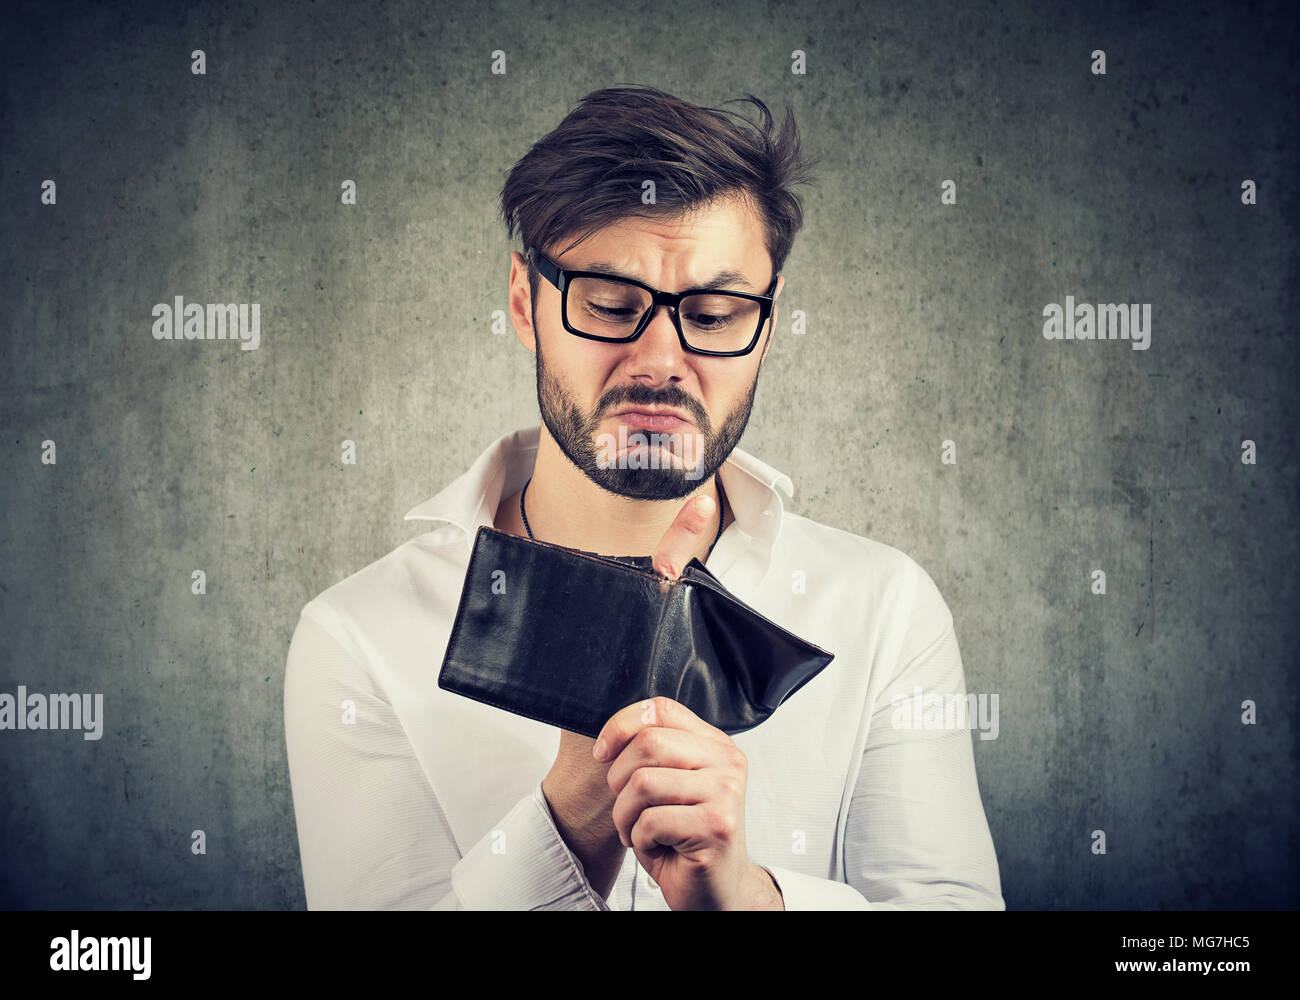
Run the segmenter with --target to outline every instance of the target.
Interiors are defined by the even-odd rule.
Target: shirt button
[[[647,873],[645,877],[646,887],[653,891],[657,891],[659,887],[652,877]]]

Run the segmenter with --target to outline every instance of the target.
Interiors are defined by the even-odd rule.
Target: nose
[[[672,307],[657,304],[649,321],[638,337],[629,345],[627,361],[630,373],[635,376],[649,376],[657,383],[683,375],[687,352],[682,348],[672,314]]]

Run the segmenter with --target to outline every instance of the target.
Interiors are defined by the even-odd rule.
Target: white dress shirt
[[[521,489],[535,466],[539,426],[501,436],[461,477],[405,516],[435,524],[370,565],[326,590],[304,607],[288,653],[284,698],[287,747],[307,903],[310,909],[669,909],[630,849],[609,898],[599,896],[557,831],[540,785],[559,751],[559,729],[442,690],[436,684],[477,531],[492,522],[501,499]],[[969,730],[892,726],[893,698],[916,692],[965,694],[963,671],[950,611],[926,571],[900,550],[784,511],[794,489],[787,477],[737,447],[718,473],[734,516],[705,565],[732,593],[773,621],[834,654],[834,660],[755,729],[731,737],[748,759],[745,819],[749,859],[772,873],[788,909],[1003,908],[998,867],[980,797]]]

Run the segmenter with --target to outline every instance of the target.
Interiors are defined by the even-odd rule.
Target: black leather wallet
[[[507,711],[594,738],[619,708],[658,695],[668,696],[729,735],[753,729],[831,662],[834,656],[777,625],[733,596],[697,559],[692,558],[676,581],[669,581],[653,570],[651,557],[610,557],[524,538],[483,526],[479,527],[438,681],[439,687]]]

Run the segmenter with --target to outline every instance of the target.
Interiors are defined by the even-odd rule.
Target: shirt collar
[[[405,520],[443,521],[462,531],[468,551],[480,526],[492,524],[501,499],[521,489],[533,472],[540,435],[540,424],[503,435],[481,453],[468,470],[435,496],[414,507],[405,516]],[[794,496],[791,478],[737,447],[732,452],[718,473],[735,521],[727,530],[726,536],[738,529],[741,541],[766,568],[781,527],[785,502]]]

